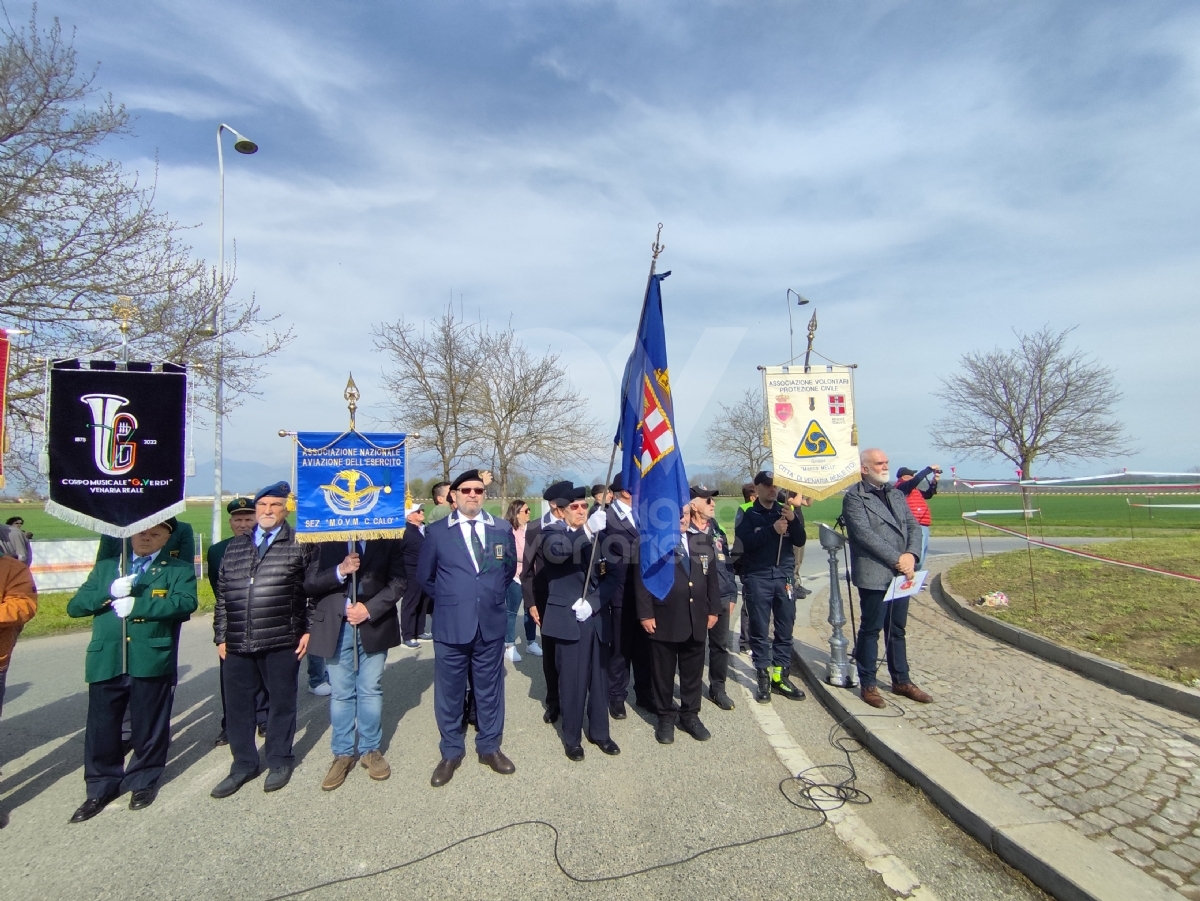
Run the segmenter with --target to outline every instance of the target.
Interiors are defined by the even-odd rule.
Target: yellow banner
[[[860,479],[859,453],[853,406],[853,371],[848,366],[812,366],[807,373],[802,366],[764,366],[764,387],[769,426],[768,430],[776,484],[816,500],[830,496]]]

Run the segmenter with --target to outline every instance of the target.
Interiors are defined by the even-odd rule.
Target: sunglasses
[[[460,493],[470,495],[477,495],[482,496],[485,492],[486,489],[481,487],[477,488],[473,487],[462,487],[456,490]]]
[[[568,505],[567,509],[574,510],[585,510],[588,508],[588,504],[585,502],[575,502]]]

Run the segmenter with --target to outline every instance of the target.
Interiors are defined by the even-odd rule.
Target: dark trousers
[[[682,642],[650,641],[652,669],[654,704],[660,722],[676,723],[680,718],[687,720],[697,718],[700,710],[705,641],[690,638]],[[673,689],[676,671],[679,675],[680,689],[680,708],[675,708],[673,700]]]
[[[559,692],[559,675],[556,651],[556,640],[543,633],[541,644],[543,650],[542,665],[544,677],[546,684],[546,708],[561,708]]]
[[[600,641],[595,618],[590,618],[579,625],[581,637],[575,641],[555,640],[555,648],[559,678],[559,692],[562,714],[562,738],[566,748],[582,745],[582,728],[585,711],[588,719],[588,737],[597,742],[610,739],[608,705],[608,645]]]
[[[709,683],[710,689],[717,688],[723,690],[727,677],[730,657],[729,642],[729,627],[730,623],[729,602],[722,600],[720,613],[715,624],[708,632]]]
[[[475,742],[477,754],[488,754],[500,750],[505,714],[503,636],[485,641],[478,629],[474,640],[465,644],[451,644],[435,640],[435,714],[441,738],[439,748],[443,759],[455,759],[465,755],[465,708],[469,682],[472,688],[476,711],[477,732]]]
[[[268,769],[294,766],[293,742],[296,729],[297,681],[300,663],[291,647],[282,649],[245,654],[233,652],[227,653],[223,674],[226,697],[227,735],[233,758],[230,775],[241,777],[257,772],[260,768],[260,759],[255,739],[257,699],[264,688],[268,697],[268,710],[264,750]]]
[[[881,630],[884,634],[887,664],[893,684],[904,684],[910,682],[906,650],[905,630],[909,606],[909,598],[903,598],[884,603],[883,598],[887,591],[858,588],[861,616],[854,653],[860,684],[863,688],[874,686],[877,682],[876,675],[878,664],[878,637]]]
[[[89,685],[89,702],[85,736],[85,760],[84,771],[88,799],[98,799],[114,796],[125,791],[136,791],[156,786],[166,766],[170,737],[170,721],[175,675],[142,678],[123,675]],[[122,721],[127,709],[131,712],[131,738],[134,754],[126,768],[122,744]]]
[[[425,616],[432,612],[432,599],[423,591],[418,588],[410,587],[403,598],[400,613],[400,621],[403,640],[407,641],[416,638],[421,632]]]
[[[744,580],[744,606],[749,607],[750,644],[754,667],[759,670],[773,666],[790,667],[793,652],[792,637],[795,615],[795,602],[786,589],[790,572],[785,577],[783,566],[760,573],[747,575]],[[774,619],[774,639],[770,638],[769,632],[772,615]]]
[[[653,706],[652,684],[649,639],[636,614],[636,609],[630,601],[630,606],[611,607],[612,645],[610,651],[608,670],[610,702],[623,702],[628,697],[630,681],[630,670],[632,666],[634,696],[639,706],[649,709]]]
[[[256,698],[256,726],[266,724],[269,708],[267,694],[264,687]],[[226,731],[227,725],[224,671],[225,660],[219,660],[219,676],[222,711],[221,724],[221,731]]]

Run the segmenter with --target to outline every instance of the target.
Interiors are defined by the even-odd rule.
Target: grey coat
[[[857,587],[870,590],[885,590],[898,572],[896,566],[902,554],[909,553],[919,559],[921,548],[921,530],[903,494],[890,485],[887,490],[887,504],[861,482],[847,489],[843,502],[843,516],[849,538],[852,581]]]

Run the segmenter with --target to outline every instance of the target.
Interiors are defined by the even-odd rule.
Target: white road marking
[[[924,886],[910,868],[884,844],[867,824],[848,806],[834,806],[839,803],[830,798],[829,807],[825,809],[826,816],[835,833],[863,862],[867,869],[880,875],[886,885],[899,896],[917,901],[937,901],[937,897],[929,888]],[[814,767],[814,763],[792,737],[771,704],[759,704],[754,700],[753,673],[745,663],[735,657],[733,661],[738,676],[737,680],[747,695],[747,702],[766,737],[784,767],[793,775]]]

